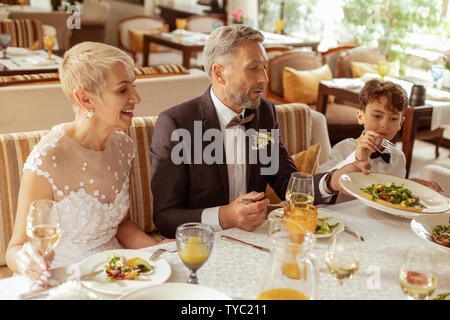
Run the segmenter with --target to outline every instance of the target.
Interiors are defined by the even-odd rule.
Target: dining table
[[[426,95],[425,104],[421,106],[410,107],[406,109],[404,114],[405,118],[401,133],[402,149],[406,159],[406,177],[409,176],[412,158],[412,153],[419,124],[425,123],[429,125],[430,130],[434,130],[442,126],[450,124],[450,92],[449,90],[426,87]],[[337,78],[330,80],[322,80],[319,84],[317,100],[317,111],[326,114],[329,100],[328,96],[334,96],[336,100],[349,102],[359,106],[359,93],[367,80],[380,77],[377,75],[368,73],[363,78]],[[385,76],[383,80],[393,82],[403,87],[407,93],[409,99],[413,82],[395,77]]]
[[[331,215],[339,220],[349,229],[357,232],[365,239],[361,243],[360,267],[353,278],[344,280],[343,286],[328,271],[325,261],[325,253],[328,247],[330,238],[317,238],[315,245],[311,252],[317,259],[319,272],[318,300],[405,300],[406,296],[402,291],[399,281],[399,274],[407,249],[411,247],[423,247],[435,253],[437,287],[432,297],[450,290],[450,252],[445,248],[425,240],[411,230],[411,219],[399,217],[366,205],[359,200],[351,200],[333,205],[318,205],[319,214]],[[271,253],[238,243],[225,240],[220,236],[225,235],[269,249],[269,220],[266,220],[263,224],[251,232],[236,228],[216,232],[212,251],[208,260],[197,272],[200,286],[211,288],[224,294],[233,300],[255,300],[260,292],[267,273]],[[19,295],[30,290],[31,281],[19,274],[12,277],[0,280],[0,299],[19,299]],[[190,273],[176,253],[165,252],[159,259],[164,259],[170,264],[171,272],[168,283],[186,282]],[[176,242],[170,242],[139,250],[149,256],[159,248],[176,249]],[[114,296],[91,291],[93,299],[118,299],[123,291]]]
[[[52,51],[52,60],[48,60],[48,54],[46,50],[28,50],[24,48],[13,48],[11,47],[7,49],[8,59],[0,59],[0,76],[4,76],[28,74],[58,72],[58,68],[64,59],[59,55],[63,55],[64,51],[62,50]]]

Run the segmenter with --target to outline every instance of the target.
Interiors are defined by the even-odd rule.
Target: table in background
[[[63,60],[64,59],[59,56],[64,54],[64,50],[52,51],[52,56],[55,61],[55,64],[49,65],[38,65],[24,64],[22,61],[27,58],[32,57],[38,57],[47,58],[47,51],[43,50],[31,50],[29,55],[17,56],[10,56],[9,55],[10,59],[0,59],[0,76],[18,75],[27,74],[45,73],[52,72],[57,72],[60,65]]]

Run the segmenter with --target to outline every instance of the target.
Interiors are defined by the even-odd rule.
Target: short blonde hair
[[[204,69],[211,79],[210,75],[212,66],[218,58],[235,54],[238,46],[243,40],[257,41],[261,43],[264,41],[264,35],[259,31],[250,27],[240,24],[235,24],[230,26],[223,26],[216,29],[211,33],[203,51],[203,61]]]
[[[64,58],[59,70],[59,75],[63,92],[65,93],[72,105],[78,105],[77,101],[73,92],[79,88],[83,88],[99,97],[105,86],[107,74],[116,63],[123,63],[129,71],[133,73],[134,63],[131,57],[121,50],[115,47],[98,42],[82,42],[72,47],[64,54]]]

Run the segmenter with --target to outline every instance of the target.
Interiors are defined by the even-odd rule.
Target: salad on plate
[[[139,276],[148,274],[155,269],[150,263],[139,257],[135,257],[127,260],[124,256],[111,253],[110,254],[108,262],[104,267],[105,272],[107,276],[107,281],[126,280],[141,280]]]

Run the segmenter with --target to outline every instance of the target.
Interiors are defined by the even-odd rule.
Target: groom
[[[215,231],[234,227],[252,231],[264,222],[269,202],[264,193],[268,183],[282,200],[291,174],[297,170],[279,134],[276,111],[273,105],[261,98],[267,79],[266,68],[268,59],[262,44],[264,38],[261,32],[243,25],[222,26],[212,32],[204,49],[203,56],[204,68],[213,84],[202,96],[168,109],[159,115],[150,147],[152,161],[151,187],[154,199],[154,222],[163,236],[174,238],[177,226],[187,222],[201,222],[211,225]],[[315,196],[316,203],[323,203],[341,188],[337,180],[342,173],[364,170],[366,164],[355,163],[346,166],[336,172],[314,176]]]

